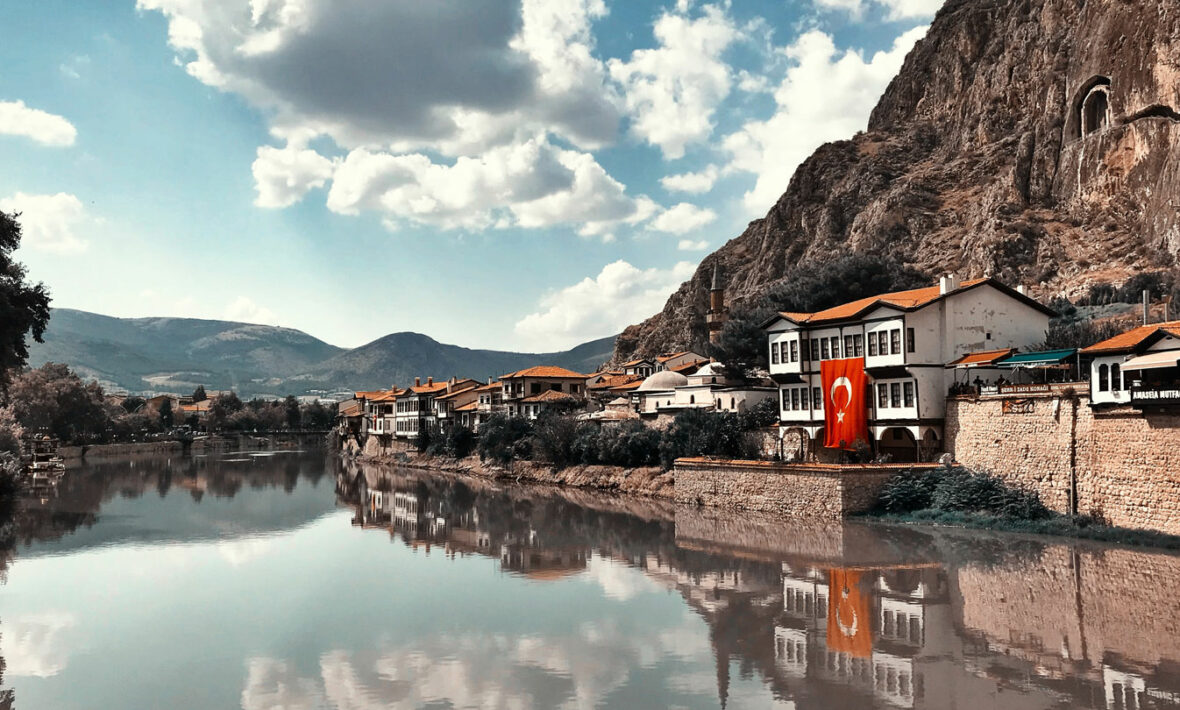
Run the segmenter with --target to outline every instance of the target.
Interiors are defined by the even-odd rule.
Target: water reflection
[[[480,708],[622,707],[943,708],[1180,708],[1180,558],[1164,554],[971,532],[857,525],[800,525],[569,490],[538,489],[292,456],[283,459],[114,462],[68,478],[57,499],[28,509],[10,538],[18,548],[0,604],[1,686],[0,709],[13,707]],[[136,683],[111,683],[115,668],[137,668]],[[184,669],[201,668],[200,684]]]

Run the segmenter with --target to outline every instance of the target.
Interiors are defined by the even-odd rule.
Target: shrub
[[[659,445],[660,459],[663,468],[670,469],[676,458],[698,456],[711,456],[731,458],[758,458],[758,445],[743,426],[740,415],[727,412],[723,413],[709,412],[695,409],[681,412],[664,432]]]
[[[930,472],[906,471],[894,476],[884,487],[879,495],[878,509],[882,512],[894,514],[923,513],[929,516],[958,513],[991,515],[1016,520],[1042,520],[1052,515],[1035,492],[1010,486],[994,476],[969,470],[962,467],[936,469]]]
[[[553,465],[556,470],[578,462],[575,452],[574,442],[578,424],[573,417],[546,410],[540,414],[533,427],[533,447],[536,454]]]
[[[532,425],[527,419],[502,413],[492,414],[487,422],[481,426],[478,449],[481,460],[490,460],[500,463],[507,463],[516,458],[528,458],[532,451],[527,439],[532,435]]]

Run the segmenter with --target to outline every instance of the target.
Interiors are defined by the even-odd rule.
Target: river
[[[31,502],[5,543],[0,591],[0,709],[94,709],[644,708],[1180,708],[1180,557],[1166,553],[967,531],[862,524],[804,525],[573,490],[512,486],[406,470],[356,466],[319,455],[287,453],[108,462],[72,469],[55,499]]]

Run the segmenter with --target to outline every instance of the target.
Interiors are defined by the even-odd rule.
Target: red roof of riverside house
[[[1149,345],[1156,340],[1158,336],[1169,335],[1180,338],[1180,321],[1169,321],[1140,326],[1098,343],[1082,349],[1080,353],[1089,355],[1093,354],[1112,353],[1131,351],[1141,346]]]
[[[521,400],[522,403],[549,403],[561,401],[577,399],[569,394],[560,392],[553,390],[548,390],[539,394],[530,396]]]
[[[674,353],[661,355],[656,358],[656,362],[662,363],[691,353],[688,351],[682,351]]]
[[[561,367],[555,366],[536,366],[510,373],[502,376],[501,379],[511,379],[531,377],[534,378],[550,378],[587,379],[588,375],[577,373]]]
[[[448,393],[435,398],[438,400],[444,400],[455,397],[461,394],[468,393],[475,393],[479,388],[475,387],[472,380],[462,380],[455,384],[455,389]]]
[[[364,414],[363,408],[361,402],[355,399],[341,404],[338,410],[339,415],[346,418],[350,417],[361,416]]]
[[[476,411],[478,407],[478,402],[474,401],[454,408],[454,412],[461,412]]]
[[[698,359],[670,369],[673,371],[682,374],[688,375],[694,373],[699,369],[711,361],[707,359]]]
[[[380,390],[378,391],[358,391],[353,394],[356,399],[371,399],[375,397],[383,395],[388,392]]]
[[[620,367],[624,368],[638,365],[645,362],[652,363],[653,360],[646,358],[641,358],[626,362],[621,364]]]
[[[375,392],[367,394],[373,395],[367,399],[371,402],[382,402],[393,401],[400,395],[404,394],[405,390],[395,388],[388,391]]]
[[[610,388],[610,391],[628,391],[636,389],[644,382],[643,378],[635,381],[620,385]]]
[[[502,389],[502,382],[497,381],[491,383],[485,384],[475,388],[475,392],[481,392],[492,391]]]
[[[446,382],[437,382],[433,383],[412,386],[403,391],[403,394],[432,394],[444,390],[448,387]]]
[[[986,284],[994,287],[1008,295],[1050,315],[1056,315],[1052,310],[1028,296],[1017,291],[1000,282],[990,278],[963,281],[958,288],[943,294],[939,285],[932,286],[871,296],[813,313],[783,312],[777,316],[799,324],[816,324],[836,322],[852,319],[879,306],[891,306],[904,311],[912,311],[931,304],[947,296],[963,292]],[[769,325],[773,320],[763,324]]]
[[[954,367],[979,367],[997,362],[1015,353],[1015,348],[999,349],[969,353],[947,364],[947,368]]]
[[[589,386],[588,389],[593,390],[608,390],[616,387],[634,382],[642,381],[643,377],[636,375],[609,375],[599,382]]]

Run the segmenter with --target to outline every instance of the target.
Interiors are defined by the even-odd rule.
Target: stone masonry
[[[1041,395],[1006,401],[1002,397],[954,398],[947,401],[946,448],[958,462],[977,470],[992,472],[1009,482],[1037,491],[1047,505],[1055,511],[1097,515],[1114,525],[1180,534],[1180,414],[1147,412],[1127,407],[1092,409],[1084,391],[1074,396]]]
[[[851,514],[866,511],[873,506],[884,483],[899,470],[908,467],[899,465],[799,465],[770,462],[690,458],[677,460],[674,471],[677,503],[769,513],[786,517],[827,519],[839,519]]]

